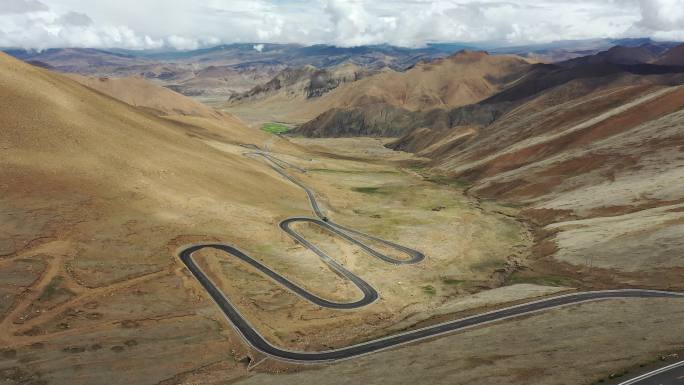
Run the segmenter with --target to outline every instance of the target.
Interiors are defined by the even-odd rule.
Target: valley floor
[[[294,215],[312,216],[302,191],[285,183],[261,161],[244,157],[245,148],[227,141],[198,138],[260,176],[264,184],[252,198],[245,194],[239,201],[225,202],[211,189],[234,183],[222,180],[201,194],[173,198],[180,206],[154,215],[175,217],[177,222],[194,222],[190,227],[155,229],[146,217],[143,199],[140,213],[122,213],[121,231],[89,242],[105,254],[126,253],[117,265],[78,244],[77,256],[67,238],[89,235],[96,218],[81,217],[73,228],[54,227],[51,237],[29,241],[0,259],[0,310],[4,317],[0,326],[0,377],[9,383],[142,384],[247,383],[251,384],[414,383],[456,384],[535,383],[541,384],[590,383],[652,359],[664,351],[684,348],[677,329],[684,319],[684,302],[676,300],[615,300],[574,306],[453,335],[336,364],[301,367],[265,359],[246,348],[213,303],[174,254],[181,245],[210,240],[233,244],[282,274],[326,298],[349,301],[358,295],[354,288],[278,229],[278,221]],[[285,145],[273,135],[257,143],[309,172],[293,175],[313,189],[327,214],[338,223],[421,250],[428,258],[417,266],[386,266],[315,227],[301,225],[296,229],[334,256],[338,261],[376,287],[382,299],[360,310],[341,312],[314,307],[225,255],[203,251],[196,259],[262,333],[277,345],[293,349],[324,349],[348,344],[526,299],[572,290],[573,279],[534,270],[532,235],[527,225],[516,219],[517,209],[464,196],[462,186],[444,181],[420,168],[421,159],[385,149],[383,139],[291,139],[295,146]],[[146,238],[175,233],[148,256],[140,256],[134,245],[144,244]],[[186,214],[194,207],[203,208],[202,219],[214,209],[226,215],[222,220],[196,222]],[[79,217],[80,213],[63,210],[58,215]],[[19,234],[23,230],[16,227],[7,230]],[[32,214],[41,219],[40,207]]]

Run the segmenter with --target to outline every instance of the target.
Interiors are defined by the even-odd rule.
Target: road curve
[[[274,156],[254,145],[242,145],[253,151],[243,154],[249,156],[260,157],[265,160],[267,165],[283,177],[302,189],[306,194],[316,218],[302,217],[294,217],[283,220],[278,226],[297,242],[313,252],[336,273],[356,286],[362,294],[362,298],[352,302],[335,302],[322,298],[311,293],[260,263],[234,247],[222,244],[207,244],[190,246],[180,252],[181,259],[189,266],[192,262],[191,254],[196,251],[207,248],[219,249],[251,265],[297,295],[319,306],[335,309],[353,309],[368,305],[378,299],[379,294],[371,285],[338,263],[330,256],[292,228],[292,223],[305,222],[319,226],[350,243],[356,245],[370,255],[383,261],[394,265],[413,264],[422,261],[425,257],[421,252],[335,223],[327,218],[318,204],[314,192],[296,178],[285,172],[285,168],[291,168],[303,173],[307,172],[299,167]],[[407,256],[407,258],[399,259],[382,253],[366,244],[362,240],[369,240],[380,243],[387,247]]]
[[[293,351],[278,347],[267,341],[249,322],[197,264],[193,258],[193,253],[203,249],[213,249],[225,252],[245,262],[297,295],[314,304],[332,309],[352,309],[367,305],[378,299],[378,293],[372,286],[345,268],[290,227],[291,223],[302,222],[314,223],[360,247],[369,254],[386,262],[399,265],[418,263],[426,257],[417,251],[331,222],[323,213],[317,203],[313,191],[284,171],[285,167],[297,168],[260,150],[254,145],[244,145],[257,151],[248,155],[260,156],[267,160],[270,167],[305,191],[314,212],[318,218],[296,217],[286,219],[279,224],[280,228],[295,240],[315,253],[329,266],[344,278],[352,282],[363,294],[362,298],[353,302],[335,302],[316,296],[231,245],[212,243],[187,246],[179,252],[180,259],[213,299],[247,344],[259,352],[279,360],[301,363],[319,363],[348,359],[449,333],[546,310],[579,303],[601,300],[625,298],[684,298],[684,293],[649,290],[629,289],[571,293],[509,307],[385,337],[337,349],[322,351]],[[362,242],[359,238],[379,242],[408,256],[408,259],[399,259],[383,254]]]

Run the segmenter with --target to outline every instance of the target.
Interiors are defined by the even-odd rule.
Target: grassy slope
[[[291,128],[282,124],[276,123],[266,123],[262,125],[261,129],[266,132],[268,133],[275,134],[280,134],[285,133],[291,130]]]

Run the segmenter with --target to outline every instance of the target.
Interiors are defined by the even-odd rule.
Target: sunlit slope
[[[333,107],[350,107],[363,105],[370,101],[381,102],[413,111],[437,108],[451,108],[477,102],[497,92],[510,82],[516,80],[529,65],[524,59],[514,56],[491,56],[484,52],[463,51],[449,57],[419,64],[405,72],[387,71],[343,86],[327,95],[321,103]]]
[[[0,100],[4,101],[0,114],[0,208],[7,219],[0,225],[3,236],[0,254],[14,254],[30,244],[63,241],[80,251],[72,262],[74,273],[95,284],[158,268],[168,262],[172,254],[167,248],[176,237],[197,232],[222,236],[240,216],[258,218],[253,208],[258,205],[261,215],[269,216],[269,210],[278,211],[278,196],[297,202],[300,194],[296,189],[270,173],[260,164],[241,155],[244,149],[236,144],[247,142],[261,144],[267,141],[277,147],[284,145],[268,135],[249,128],[233,118],[210,119],[198,117],[159,118],[87,88],[68,78],[23,63],[0,54]],[[229,236],[238,236],[239,231],[232,231]]]
[[[684,165],[682,133],[684,121],[684,88],[633,82],[634,85],[610,87],[559,103],[565,87],[541,94],[509,112],[492,125],[485,127],[459,127],[445,131],[417,130],[397,142],[418,149],[417,154],[434,159],[432,165],[469,186],[469,192],[478,196],[506,201],[525,208],[524,215],[551,234],[541,251],[542,255],[551,254],[564,263],[640,273],[629,283],[655,281],[675,284],[683,266],[681,233],[684,229]],[[598,281],[604,284],[621,278],[601,276]]]
[[[272,120],[300,123],[311,121],[308,128],[299,133],[310,137],[310,131],[321,131],[320,136],[338,136],[339,124],[345,114],[357,115],[352,120],[376,121],[390,115],[412,111],[425,111],[433,109],[448,109],[477,102],[494,94],[519,78],[529,67],[529,63],[520,57],[509,55],[489,55],[485,52],[462,51],[449,57],[416,64],[413,68],[400,72],[386,68],[371,76],[357,76],[359,80],[347,82],[321,96],[306,99],[293,97],[285,92],[272,93],[254,100],[249,99],[229,106],[228,110],[248,119],[258,121],[260,116],[267,115]],[[331,119],[310,120],[326,115],[337,115]]]
[[[207,117],[218,117],[220,114],[203,104],[166,88],[152,83],[144,79],[135,77],[117,78],[88,77],[70,73],[69,77],[88,87],[134,106],[146,108],[157,115],[187,115]]]

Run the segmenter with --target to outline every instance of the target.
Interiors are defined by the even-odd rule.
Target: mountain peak
[[[490,56],[488,52],[487,51],[463,49],[449,56],[449,58],[458,58],[475,59],[479,59]]]

